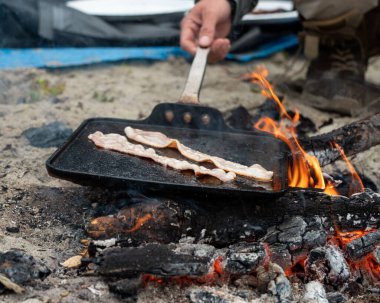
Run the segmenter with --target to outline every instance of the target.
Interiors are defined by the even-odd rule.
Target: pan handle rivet
[[[174,118],[174,114],[173,111],[169,110],[168,110],[166,111],[165,112],[165,118],[168,122],[172,122]]]
[[[192,115],[188,112],[186,112],[185,114],[184,112],[183,118],[184,122],[188,124],[190,123],[192,119]]]
[[[204,125],[208,125],[210,122],[210,116],[208,114],[204,114],[203,116],[202,114],[201,120]]]

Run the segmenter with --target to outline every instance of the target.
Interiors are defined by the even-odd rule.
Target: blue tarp
[[[30,49],[0,49],[0,69],[5,69],[28,68],[34,67],[39,68],[55,68],[68,67],[108,62],[112,62],[128,60],[166,60],[171,56],[188,58],[190,56],[178,47],[174,46],[166,47],[110,47],[72,48],[52,48]],[[245,62],[266,57],[272,54],[285,49],[296,46],[298,43],[297,35],[289,35],[261,46],[253,52],[240,55],[229,54],[227,59]]]

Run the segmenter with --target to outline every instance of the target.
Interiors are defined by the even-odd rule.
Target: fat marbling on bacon
[[[238,175],[255,179],[260,181],[269,182],[273,179],[273,172],[267,170],[257,163],[250,166],[246,166],[241,164],[226,160],[222,158],[206,154],[192,149],[184,145],[177,140],[168,137],[164,134],[159,132],[146,131],[129,127],[124,128],[128,139],[156,148],[175,148],[185,157],[196,162],[210,162],[216,166],[216,167],[225,171],[232,172]]]
[[[228,182],[233,180],[236,178],[236,174],[232,172],[226,172],[221,169],[209,169],[205,167],[182,160],[179,160],[164,156],[158,155],[154,149],[150,148],[146,148],[142,145],[129,142],[127,138],[121,135],[112,133],[108,134],[104,134],[99,131],[89,135],[88,138],[95,143],[96,146],[106,149],[144,158],[148,158],[166,167],[181,171],[188,170],[192,170],[196,176],[208,175],[217,178],[223,182]]]

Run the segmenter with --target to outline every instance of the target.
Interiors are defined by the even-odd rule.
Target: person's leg
[[[317,108],[349,114],[359,111],[366,105],[380,99],[380,90],[364,82],[364,75],[369,57],[380,53],[380,42],[379,38],[380,28],[380,9],[378,0],[337,0],[333,1],[323,0],[295,0],[295,4],[303,20],[304,31],[302,35],[304,42],[305,55],[311,60],[302,97],[303,101]]]

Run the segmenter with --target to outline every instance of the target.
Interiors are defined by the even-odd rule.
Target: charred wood
[[[252,243],[243,242],[221,249],[216,249],[212,246],[203,244],[152,244],[142,245],[138,247],[121,247],[106,249],[99,258],[98,262],[99,266],[97,272],[103,276],[122,277],[137,277],[143,274],[148,274],[160,277],[176,277],[180,276],[193,277],[202,277],[214,270],[222,272],[230,276],[239,276],[251,273],[267,262],[268,256],[263,243]],[[215,269],[215,263],[217,263],[217,269]]]
[[[44,263],[21,251],[11,250],[0,254],[0,274],[1,274],[8,278],[13,282],[17,284],[24,284],[31,281],[35,279],[39,279],[43,280],[45,278],[52,272],[47,268]],[[5,290],[4,286],[0,282],[0,294]]]
[[[301,143],[307,152],[316,156],[322,166],[325,166],[341,158],[339,151],[331,145],[331,142],[335,142],[342,147],[347,156],[351,156],[367,150],[372,147],[380,144],[380,113],[378,113],[360,121],[354,122],[338,129],[332,131],[328,133],[312,137],[307,140],[303,139]]]
[[[108,285],[111,291],[120,295],[123,297],[130,297],[134,298],[137,294],[138,290],[144,285],[143,278],[139,276],[135,278],[122,279],[114,281],[109,281]]]
[[[320,218],[316,217],[305,220],[300,217],[291,217],[280,225],[269,227],[266,235],[263,239],[268,245],[270,252],[272,262],[279,264],[283,268],[290,268],[300,261],[305,259],[310,250],[316,247],[325,245],[327,240],[327,234]]]
[[[354,195],[349,198],[341,196],[328,196],[323,193],[310,190],[291,190],[282,197],[275,199],[258,198],[254,201],[201,201],[190,203],[168,199],[155,199],[147,198],[139,202],[129,205],[113,216],[102,217],[93,220],[87,228],[88,234],[94,239],[117,237],[119,245],[128,246],[135,246],[149,242],[167,243],[176,242],[185,238],[192,238],[194,243],[204,243],[211,244],[217,247],[224,247],[240,241],[257,241],[266,234],[269,226],[279,226],[288,219],[296,216],[301,217],[300,222],[307,225],[304,230],[304,225],[294,227],[298,232],[305,231],[300,244],[301,234],[292,235],[292,250],[297,250],[300,245],[305,247],[309,244],[323,242],[327,235],[317,232],[321,224],[326,231],[333,233],[336,227],[345,231],[380,227],[380,196],[370,191]],[[287,232],[292,231],[292,227],[281,226],[279,230],[272,233],[267,240],[270,244],[272,236],[279,245],[282,239],[289,239]],[[319,219],[314,218],[319,215]]]
[[[347,282],[350,277],[350,270],[341,250],[337,247],[332,245],[327,245],[322,247],[318,247],[310,251],[310,252],[306,261],[305,266],[306,275],[310,281],[317,280],[325,284],[330,285],[341,285],[346,282]]]
[[[130,247],[107,249],[99,264],[98,273],[105,276],[122,277],[135,277],[141,274],[147,274],[156,275],[162,277],[187,276],[202,276],[208,273],[211,261],[211,256],[204,256],[200,257],[176,252],[174,246],[159,244],[150,244],[139,247]]]
[[[367,234],[359,238],[354,240],[347,245],[346,248],[346,254],[349,258],[353,260],[357,260],[363,257],[369,253],[375,250],[376,246],[380,245],[380,229],[375,231]]]
[[[268,257],[264,247],[263,243],[240,243],[230,246],[225,254],[224,270],[230,274],[239,275],[250,274],[254,270],[261,264],[264,263],[265,259]]]

